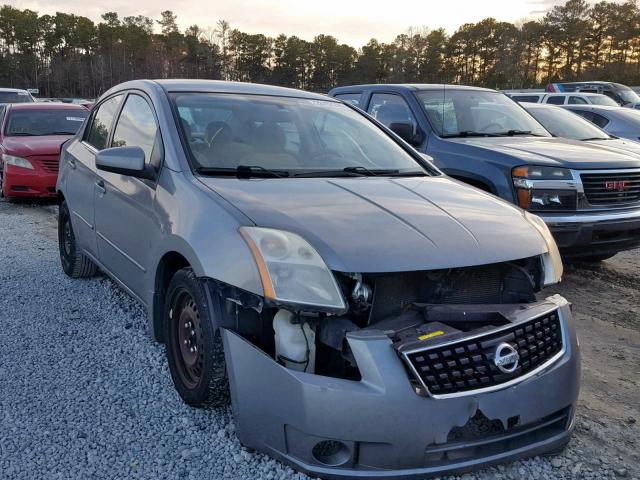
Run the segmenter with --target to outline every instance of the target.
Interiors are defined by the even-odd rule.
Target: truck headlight
[[[281,302],[312,306],[342,311],[347,308],[339,288],[332,273],[318,253],[308,242],[298,235],[287,231],[257,227],[241,227],[240,232],[250,248],[255,258],[261,278],[265,298]]]
[[[547,252],[542,255],[543,269],[544,276],[543,281],[543,286],[555,284],[560,282],[563,274],[563,263],[556,243],[552,235],[545,222],[538,216],[525,212],[525,218],[536,228],[543,238],[547,246]]]
[[[577,206],[577,192],[575,188],[567,188],[568,183],[574,179],[570,170],[562,168],[535,166],[521,166],[513,169],[512,174],[513,183],[517,193],[518,205],[525,210],[541,212],[576,210]]]
[[[30,161],[24,158],[7,154],[2,154],[2,158],[5,164],[11,165],[24,168],[33,170],[34,168]]]

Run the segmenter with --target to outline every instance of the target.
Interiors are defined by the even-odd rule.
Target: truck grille
[[[447,395],[496,386],[527,374],[550,360],[563,349],[561,326],[557,311],[553,311],[541,317],[479,336],[404,354],[407,361],[423,386],[433,395]],[[517,368],[512,373],[505,373],[498,368],[494,361],[497,346],[504,342],[509,344],[518,352],[519,360]]]
[[[581,178],[587,200],[592,205],[629,205],[640,203],[640,171],[636,172],[591,173],[582,173]]]

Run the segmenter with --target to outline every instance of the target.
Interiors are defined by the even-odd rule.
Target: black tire
[[[216,311],[209,305],[204,287],[191,268],[184,268],[175,273],[169,285],[165,300],[164,317],[166,354],[174,386],[185,403],[198,408],[228,406],[230,397],[223,345],[220,330],[216,328],[214,322]]]
[[[610,254],[593,255],[580,257],[576,258],[576,261],[586,263],[597,263],[611,258],[615,256],[617,253],[608,253]]]
[[[64,200],[59,207],[58,224],[58,230],[59,250],[61,263],[64,273],[72,278],[90,277],[95,275],[97,271],[97,266],[87,257],[81,252],[77,246],[76,240],[72,225],[68,207]]]

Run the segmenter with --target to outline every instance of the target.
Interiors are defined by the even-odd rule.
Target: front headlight
[[[560,282],[563,274],[563,263],[556,243],[552,235],[545,222],[538,216],[525,212],[525,217],[539,232],[545,241],[547,248],[547,252],[542,255],[543,267],[544,271],[543,286],[555,284]]]
[[[7,154],[3,154],[2,156],[4,163],[15,166],[33,170],[34,168],[30,161],[24,158]]]
[[[573,175],[569,169],[540,166],[521,166],[513,169],[512,174],[513,183],[517,193],[518,205],[525,210],[541,212],[566,211],[577,210],[577,192],[575,188],[567,188],[567,182],[573,181]]]
[[[344,310],[346,305],[333,275],[315,249],[306,241],[297,234],[280,230],[257,227],[241,227],[240,232],[250,248],[255,258],[261,278],[265,298],[281,302],[319,307],[334,310]]]

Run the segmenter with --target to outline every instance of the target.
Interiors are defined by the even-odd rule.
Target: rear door
[[[144,289],[145,282],[150,272],[150,260],[155,238],[159,238],[160,232],[159,224],[153,210],[156,187],[156,181],[144,180],[125,175],[97,170],[97,178],[95,194],[96,229],[99,258],[102,264],[137,296],[142,300],[148,297]],[[113,130],[111,147],[140,146],[145,153],[145,161],[159,172],[163,153],[162,141],[155,113],[150,102],[145,96],[136,92],[127,95]]]
[[[72,141],[66,151],[65,161],[61,161],[61,166],[67,170],[60,173],[65,179],[64,192],[71,215],[73,228],[78,242],[85,251],[94,257],[98,258],[95,234],[94,215],[94,191],[96,179],[95,154],[106,146],[116,114],[123,99],[123,94],[118,94],[104,101],[95,109],[86,127],[81,141]]]

